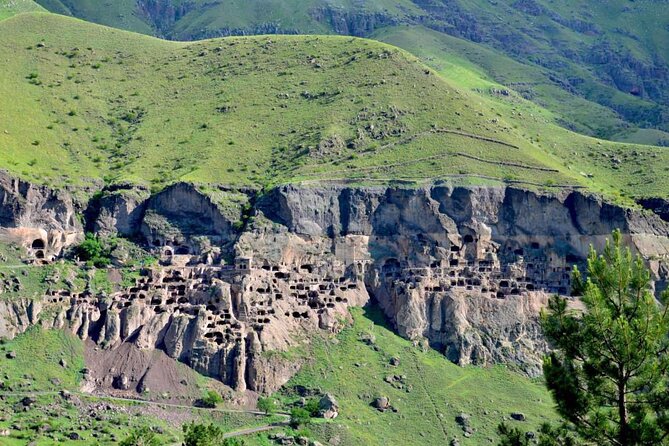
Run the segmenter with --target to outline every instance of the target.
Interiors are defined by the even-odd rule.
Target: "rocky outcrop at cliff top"
[[[14,178],[5,172],[0,170],[0,228],[18,228],[22,227],[39,228],[48,231],[56,230],[65,232],[81,230],[81,223],[77,216],[77,209],[71,195],[64,191],[55,191],[45,186],[38,186],[28,182]]]
[[[131,342],[137,348],[163,350],[167,355],[236,388],[270,393],[284,383],[299,369],[299,362],[277,353],[297,346],[304,337],[319,331],[334,333],[341,328],[349,306],[375,301],[401,336],[434,346],[457,364],[511,363],[531,376],[540,373],[541,356],[548,348],[536,320],[550,293],[569,294],[571,265],[582,265],[591,244],[600,248],[613,229],[620,228],[633,248],[648,260],[658,290],[666,287],[669,224],[655,214],[622,208],[576,190],[548,194],[507,187],[451,187],[439,184],[424,188],[320,186],[282,186],[258,198],[253,219],[240,233],[210,198],[189,184],[177,184],[149,198],[148,192],[122,188],[107,191],[97,203],[95,225],[99,230],[144,236],[146,245],[160,257],[162,266],[147,270],[134,284],[104,297],[55,289],[36,305],[26,300],[0,310],[0,329],[9,337],[35,323],[66,328],[112,351]],[[206,253],[197,247],[208,246]]]

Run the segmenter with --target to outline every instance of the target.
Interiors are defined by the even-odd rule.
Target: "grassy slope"
[[[427,63],[438,67],[453,54],[477,64],[498,82],[516,89],[529,98],[560,115],[560,123],[574,130],[621,141],[663,143],[669,134],[655,132],[639,134],[627,123],[665,127],[669,114],[668,97],[651,72],[640,79],[618,60],[628,58],[650,67],[655,62],[665,66],[669,39],[667,18],[655,12],[664,5],[661,0],[593,2],[530,0],[504,0],[499,2],[454,0],[445,6],[434,2],[414,2],[379,0],[361,3],[351,1],[293,0],[209,2],[205,0],[189,1],[190,11],[173,23],[168,20],[160,26],[146,24],[152,19],[140,17],[134,2],[126,0],[101,8],[92,0],[41,0],[43,5],[56,12],[64,11],[53,3],[67,3],[76,16],[100,23],[140,32],[187,40],[230,33],[247,34],[268,30],[285,33],[317,33],[346,32],[345,22],[370,23],[376,21],[379,27],[378,17],[392,17],[395,23],[415,24],[424,23],[447,32],[441,33],[414,25],[409,33],[384,25],[378,35],[384,40],[411,51],[416,49],[416,38],[430,46],[437,40],[440,46],[429,49],[433,59]],[[629,94],[631,87],[644,85],[647,91],[656,90],[655,99],[666,106],[660,107],[646,95],[642,99]],[[333,22],[318,12],[324,10],[340,14]],[[617,71],[618,89],[611,77],[611,71]],[[448,34],[466,36],[470,41],[455,39]],[[452,22],[463,21],[459,30],[453,27]],[[165,22],[165,12],[157,14]]]
[[[0,21],[20,13],[29,12],[42,11],[46,11],[43,7],[31,0],[0,0]]]
[[[420,57],[423,62],[436,70],[448,80],[464,88],[479,90],[510,88],[534,103],[555,113],[555,122],[580,133],[591,134],[604,131],[609,134],[617,129],[625,128],[626,124],[613,110],[568,92],[551,80],[551,71],[531,64],[524,64],[489,48],[420,26],[395,26],[382,29],[372,35],[373,38],[403,48]],[[646,144],[656,142],[647,138],[638,142]],[[532,105],[528,102],[527,106],[531,109]]]
[[[152,417],[140,418],[124,413],[97,411],[103,413],[104,419],[94,420],[86,416],[87,411],[55,395],[62,389],[77,390],[84,365],[82,341],[71,334],[56,330],[44,330],[36,326],[12,340],[5,342],[0,348],[0,368],[5,389],[10,389],[10,396],[3,397],[0,407],[0,415],[5,415],[0,422],[0,430],[9,429],[12,435],[0,441],[4,446],[24,445],[32,441],[41,446],[61,444],[70,445],[80,444],[81,440],[72,441],[67,436],[72,432],[78,432],[90,444],[103,445],[117,443],[111,440],[113,434],[117,438],[124,438],[131,428],[142,425],[160,426],[168,432],[160,438],[166,441],[174,439],[175,432],[167,424]],[[37,402],[27,411],[13,410],[14,405],[20,406],[19,402],[23,397],[19,392],[32,392]],[[8,351],[16,353],[16,359],[9,359],[5,356]],[[93,430],[98,431],[98,440],[91,437]],[[59,362],[63,358],[67,367],[62,367]],[[48,430],[42,426],[49,426]]]
[[[174,39],[191,40],[193,36],[199,37],[220,35],[227,30],[247,33],[266,24],[285,32],[299,32],[305,34],[327,33],[330,27],[313,19],[310,12],[317,8],[331,7],[337,10],[365,13],[383,13],[395,16],[404,16],[410,13],[416,13],[420,10],[408,0],[376,0],[372,2],[359,2],[352,0],[277,0],[251,1],[231,0],[223,2],[212,2],[208,0],[172,1],[171,4],[177,6],[187,3],[187,13],[179,18],[176,23],[168,23],[163,29],[155,29],[152,17],[139,13],[136,0],[123,0],[111,2],[101,9],[98,0],[39,0],[38,2],[51,11],[75,16],[97,23],[137,32],[165,34]],[[165,11],[158,18],[166,17]]]
[[[1,341],[0,346],[0,401],[0,430],[9,429],[11,433],[10,437],[1,437],[1,446],[23,446],[32,441],[38,446],[67,445],[111,445],[126,437],[131,430],[139,426],[159,427],[165,432],[157,436],[161,444],[176,444],[182,435],[179,423],[194,418],[203,423],[215,423],[225,431],[233,431],[266,424],[274,420],[243,413],[215,413],[207,411],[165,407],[161,410],[152,409],[147,412],[147,407],[133,403],[114,401],[78,392],[84,365],[83,341],[70,333],[58,330],[45,330],[36,325],[10,341]],[[13,409],[25,395],[32,395],[38,402],[27,411]],[[68,390],[75,396],[69,402],[57,395],[62,390]],[[68,435],[75,431],[85,440],[70,440]],[[211,379],[203,377],[200,386],[207,388]],[[11,360],[5,355],[9,352],[14,352],[17,358]],[[114,410],[101,409],[108,404],[113,404]],[[60,365],[60,359],[66,360],[66,368]],[[259,438],[253,444],[266,444]],[[49,425],[51,430],[45,431],[44,425]],[[97,437],[92,437],[95,430]]]
[[[549,124],[555,117],[542,109],[528,113],[527,102],[513,95],[501,101],[464,91],[426,69],[413,57],[393,47],[369,41],[342,37],[306,37],[284,36],[236,38],[189,43],[167,42],[48,14],[25,14],[0,22],[0,52],[14,55],[0,70],[0,94],[9,100],[1,102],[0,165],[26,178],[55,185],[76,184],[95,178],[149,182],[158,186],[177,179],[258,186],[290,181],[346,178],[364,181],[391,179],[423,180],[464,175],[466,181],[480,181],[470,174],[548,184],[581,184],[608,194],[663,195],[664,153],[651,148],[616,145],[581,137]],[[615,172],[606,154],[619,153],[625,162]],[[463,132],[510,143],[516,148],[452,132]],[[498,165],[499,161],[521,164],[528,167]],[[560,170],[556,173],[537,170],[536,166]],[[593,179],[586,179],[581,173],[593,173]]]
[[[384,325],[378,310],[353,309],[354,324],[339,335],[337,343],[325,342],[316,343],[313,350],[313,361],[286,385],[287,390],[296,384],[334,394],[341,406],[340,414],[334,423],[317,424],[310,429],[325,442],[332,436],[341,436],[343,445],[367,445],[404,444],[408,445],[447,444],[456,436],[462,445],[483,445],[496,438],[495,428],[513,412],[523,412],[529,421],[517,425],[526,430],[534,429],[541,423],[555,419],[550,396],[541,383],[531,381],[501,367],[489,368],[459,367],[449,362],[440,354],[431,350],[424,352],[396,335]],[[461,412],[471,415],[471,423],[476,432],[471,438],[465,438],[454,417]],[[376,396],[387,396],[399,412],[380,413],[369,405]],[[396,388],[384,381],[387,375],[406,375],[405,385],[411,387],[411,392]],[[369,333],[374,334],[377,350],[360,341],[360,337]],[[388,364],[391,357],[400,357],[400,365],[394,368]],[[285,401],[292,401],[289,394],[282,397]]]
[[[632,3],[625,0],[617,0],[605,2],[585,2],[537,0],[534,4],[544,11],[536,15],[529,14],[513,0],[506,0],[493,4],[485,0],[459,1],[464,10],[476,16],[478,20],[479,39],[501,49],[518,60],[528,63],[548,66],[555,76],[589,100],[602,104],[625,115],[631,121],[653,125],[654,120],[661,117],[660,107],[651,101],[631,95],[627,89],[655,79],[657,74],[647,73],[647,79],[638,78],[630,71],[619,65],[618,57],[628,57],[648,66],[655,60],[665,66],[669,61],[666,56],[669,45],[669,18],[665,15],[658,15],[657,10],[666,7],[664,1],[648,0]],[[618,79],[624,79],[619,91],[613,84],[611,71],[619,71]],[[593,25],[592,30],[578,28]],[[667,105],[663,109],[666,116]]]
[[[39,0],[38,2],[50,11],[55,13],[84,18],[89,21],[145,34],[152,34],[156,31],[144,19],[137,10],[135,0],[118,0],[108,1],[103,3],[98,0]]]

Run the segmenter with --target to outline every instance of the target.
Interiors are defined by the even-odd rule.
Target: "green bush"
[[[134,429],[127,438],[120,442],[120,446],[158,446],[161,444],[160,440],[156,437],[155,433],[147,427],[139,427],[141,428]]]
[[[269,414],[274,412],[276,409],[276,403],[274,399],[269,397],[260,397],[257,404],[258,410],[265,412],[265,414]]]
[[[183,425],[184,437],[184,446],[244,446],[244,440],[235,438],[224,438],[224,432],[218,427],[212,424],[206,425],[192,423]]]
[[[201,400],[203,406],[209,408],[214,408],[223,401],[222,397],[217,392],[213,390],[208,390]]]
[[[307,401],[304,407],[305,410],[309,413],[311,417],[317,417],[319,412],[319,400],[314,398],[312,398]]]
[[[95,266],[100,268],[108,266],[111,262],[111,253],[116,246],[116,243],[112,240],[103,240],[91,233],[87,233],[83,242],[76,248],[75,253],[78,258],[83,261],[88,262]]]
[[[290,423],[291,427],[296,429],[311,422],[310,413],[306,409],[302,408],[294,408],[291,410]]]

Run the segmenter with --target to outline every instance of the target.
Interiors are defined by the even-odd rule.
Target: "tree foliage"
[[[265,412],[265,414],[269,414],[272,413],[276,410],[276,403],[274,399],[269,397],[260,397],[258,401],[257,406],[259,410]]]
[[[83,261],[88,262],[99,268],[107,266],[111,263],[111,253],[115,246],[115,242],[107,240],[106,241],[91,233],[86,233],[84,241],[76,248],[76,254],[79,259]]]
[[[213,424],[206,425],[191,423],[183,425],[184,439],[184,446],[244,446],[244,440],[236,438],[225,438],[225,433],[218,427]]]
[[[566,299],[555,296],[549,302],[548,311],[542,314],[542,328],[555,350],[543,361],[546,383],[554,398],[558,411],[566,426],[574,431],[582,442],[589,444],[622,446],[667,444],[669,431],[669,397],[667,393],[669,333],[669,318],[664,293],[659,303],[651,291],[650,273],[639,256],[634,257],[629,249],[622,246],[620,232],[616,230],[600,255],[591,248],[587,264],[587,277],[585,281],[576,266],[573,272],[574,294],[582,296],[583,311],[571,310]]]
[[[306,409],[297,407],[291,410],[290,420],[290,424],[293,428],[297,429],[299,427],[310,423],[311,421],[310,413]]]
[[[221,395],[217,392],[213,390],[208,390],[205,394],[201,400],[202,406],[209,408],[214,408],[223,401]]]
[[[154,432],[150,428],[146,427],[141,427],[131,431],[130,435],[120,442],[120,446],[159,446],[161,442]]]

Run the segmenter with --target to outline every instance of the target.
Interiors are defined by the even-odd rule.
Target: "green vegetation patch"
[[[43,7],[39,5],[35,2],[31,0],[0,0],[0,21],[18,14],[27,12],[46,11]]]
[[[449,362],[443,355],[431,349],[424,350],[401,338],[385,325],[380,311],[375,309],[352,309],[354,323],[334,339],[317,341],[313,346],[313,361],[304,367],[286,386],[281,398],[284,404],[290,404],[297,395],[291,390],[299,385],[334,395],[341,407],[338,418],[331,422],[315,419],[307,428],[323,442],[338,435],[344,445],[427,444],[448,444],[454,437],[463,445],[486,445],[497,439],[496,427],[503,419],[526,430],[536,429],[542,422],[557,420],[551,398],[543,383],[523,377],[500,366],[490,368],[460,367]],[[462,427],[455,420],[460,413],[470,415],[470,424],[474,431],[470,438],[465,438]],[[371,405],[376,397],[387,397],[396,411],[380,412]],[[513,412],[523,413],[528,421],[509,421]],[[402,377],[389,383],[386,377],[396,375]],[[399,360],[399,366],[390,365],[393,358]]]
[[[0,348],[0,379],[4,382],[3,391],[15,391],[28,390],[33,391],[56,390],[63,388],[77,388],[81,376],[80,372],[84,366],[82,341],[71,333],[58,330],[46,330],[34,325],[23,334],[10,341],[4,341]]]
[[[665,181],[668,153],[651,147],[603,142],[571,133],[554,124],[555,116],[514,95],[502,98],[468,90],[437,75],[406,52],[384,44],[355,38],[326,36],[269,36],[221,39],[191,43],[167,42],[48,14],[23,14],[0,23],[0,49],[15,56],[0,69],[0,94],[9,99],[0,104],[4,119],[0,133],[0,165],[20,177],[58,187],[103,179],[108,183],[128,181],[160,188],[177,181],[255,188],[300,181],[351,180],[361,183],[447,179],[457,182],[488,181],[511,182],[537,188],[584,187],[619,199],[669,193]],[[214,189],[213,199],[234,214],[244,207],[244,197],[222,199]]]

